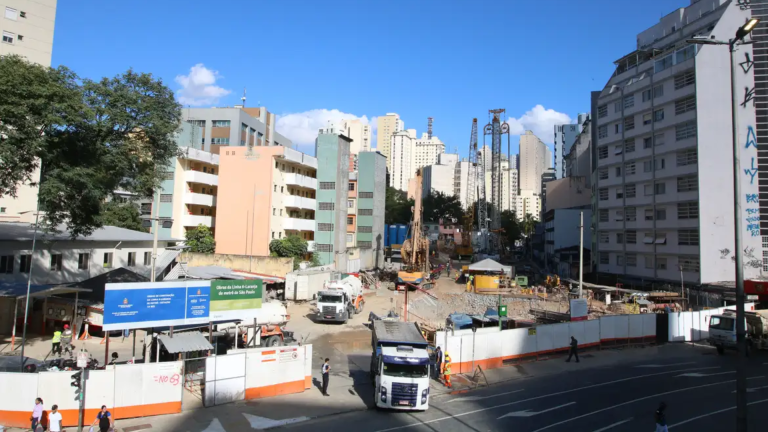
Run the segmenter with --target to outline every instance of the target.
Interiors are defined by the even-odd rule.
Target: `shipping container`
[[[332,270],[301,270],[287,273],[285,285],[285,300],[304,301],[316,299],[317,292],[323,289],[325,282],[332,280]]]

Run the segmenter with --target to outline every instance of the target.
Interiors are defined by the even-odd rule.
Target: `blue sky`
[[[262,105],[281,117],[277,129],[292,138],[301,150],[310,152],[316,131],[330,119],[357,116],[369,120],[388,112],[398,112],[408,128],[416,128],[419,134],[426,131],[427,117],[434,117],[434,133],[446,143],[447,151],[466,155],[472,118],[477,117],[481,126],[488,121],[488,109],[505,108],[515,131],[529,128],[551,143],[552,125],[589,109],[589,91],[602,89],[613,70],[613,61],[635,49],[636,34],[657,23],[661,16],[689,4],[691,0],[439,0],[223,0],[215,2],[192,0],[59,0],[53,52],[53,65],[66,65],[82,76],[96,79],[117,74],[130,68],[160,76],[186,105],[221,106],[238,104],[244,87],[248,87],[248,106]],[[513,137],[513,154],[518,139]]]

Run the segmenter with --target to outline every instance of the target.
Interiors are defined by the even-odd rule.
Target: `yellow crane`
[[[421,193],[423,180],[421,169],[416,172],[416,193],[414,199],[413,215],[411,227],[411,238],[405,240],[402,246],[401,251],[403,262],[403,269],[398,272],[398,284],[409,284],[421,287],[428,278],[429,274],[429,241],[424,235],[422,225],[422,197]]]

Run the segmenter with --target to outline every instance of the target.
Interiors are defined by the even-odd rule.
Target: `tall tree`
[[[308,254],[308,243],[300,237],[294,235],[278,239],[272,240],[269,245],[270,253],[272,256],[293,258],[294,268],[295,269],[299,268],[299,263]],[[319,262],[313,253],[312,260],[312,266],[319,265]]]
[[[181,110],[171,90],[152,75],[130,71],[112,78],[105,78],[99,81],[78,78],[75,73],[63,67],[53,69],[30,63],[18,56],[0,57],[0,158],[4,166],[0,173],[0,195],[16,195],[19,185],[34,182],[33,173],[42,165],[38,199],[45,223],[52,227],[65,223],[73,236],[88,234],[102,225],[102,205],[115,190],[120,189],[147,197],[151,196],[161,181],[162,168],[176,155],[177,149],[173,136],[180,124]]]
[[[424,221],[437,222],[442,219],[455,223],[461,220],[464,215],[464,211],[458,198],[452,195],[447,195],[433,189],[423,200],[423,215]]]
[[[511,248],[515,247],[515,243],[521,238],[521,228],[514,211],[505,210],[501,214],[501,227],[503,230],[503,236],[505,237],[507,245]]]
[[[385,199],[385,224],[408,224],[411,220],[413,201],[407,198],[407,193],[391,187],[387,187]]]
[[[215,253],[216,243],[212,232],[207,226],[200,224],[197,228],[189,230],[185,233],[186,245],[190,247],[190,252],[199,253]]]
[[[114,226],[127,229],[139,231],[148,231],[142,224],[141,215],[137,205],[131,202],[120,202],[112,200],[103,204],[100,212],[101,216],[100,223],[105,226]]]

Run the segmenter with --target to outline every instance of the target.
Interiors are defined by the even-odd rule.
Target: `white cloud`
[[[198,106],[205,105],[214,105],[223,97],[231,93],[231,91],[216,85],[216,81],[222,78],[217,71],[206,68],[201,62],[191,67],[188,75],[180,75],[176,76],[175,81],[182,87],[177,92],[177,98],[182,105]]]
[[[318,130],[327,126],[329,122],[338,122],[343,119],[351,120],[358,119],[364,124],[371,126],[372,140],[375,144],[376,123],[376,117],[359,116],[343,112],[336,109],[315,109],[298,113],[290,113],[277,116],[276,129],[277,131],[291,140],[295,146],[299,148],[313,146],[316,138],[318,134]]]
[[[522,135],[526,130],[530,130],[545,143],[554,143],[554,125],[571,123],[571,119],[567,114],[558,112],[552,109],[546,109],[540,104],[534,107],[518,118],[510,118],[506,121],[510,124],[510,133],[513,135]]]

